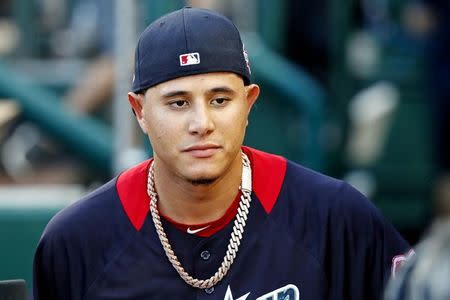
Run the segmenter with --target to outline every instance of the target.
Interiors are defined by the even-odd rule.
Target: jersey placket
[[[202,279],[207,279],[215,274],[221,265],[227,249],[232,227],[232,223],[227,225],[223,230],[211,237],[203,239],[192,252],[192,259],[194,267],[195,278]],[[218,299],[217,291],[221,290],[222,282],[220,282],[213,287],[204,289],[198,289],[196,295],[196,299]]]

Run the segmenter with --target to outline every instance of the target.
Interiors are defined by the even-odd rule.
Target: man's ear
[[[142,118],[143,98],[142,100],[143,96],[142,94],[137,94],[133,92],[129,92],[128,95],[128,100],[132,109],[134,113],[137,118]]]
[[[258,85],[254,84],[249,84],[251,85],[246,86],[246,95],[248,107],[248,113],[250,113],[252,107],[258,98],[260,91],[260,89]]]
[[[144,133],[148,132],[147,131],[146,128],[146,124],[143,111],[143,106],[145,99],[144,100],[144,95],[131,92],[129,92],[128,95],[128,100],[132,109],[141,128]]]

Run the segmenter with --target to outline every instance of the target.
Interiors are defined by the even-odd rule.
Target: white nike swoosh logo
[[[187,229],[187,233],[190,234],[195,234],[204,230],[210,227],[210,225],[207,226],[193,230],[189,227]]]

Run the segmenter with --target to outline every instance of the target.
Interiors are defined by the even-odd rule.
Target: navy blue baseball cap
[[[228,19],[219,13],[205,9],[185,7],[164,16],[151,23],[140,36],[135,53],[135,64],[132,87],[133,92],[141,92],[160,83],[183,76],[215,72],[231,72],[239,75],[243,78],[245,86],[250,84],[250,68],[247,54],[245,50],[239,33],[235,25]]]

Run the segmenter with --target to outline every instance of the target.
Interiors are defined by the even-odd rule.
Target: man
[[[184,8],[153,22],[141,35],[136,50],[134,79],[129,101],[141,128],[148,135],[153,148],[153,158],[127,171],[54,217],[45,230],[36,252],[34,268],[34,291],[37,299],[315,299],[378,299],[389,274],[394,256],[406,252],[409,247],[391,226],[384,221],[377,210],[357,191],[345,183],[311,171],[281,157],[242,146],[249,113],[259,94],[259,86],[250,82],[250,66],[237,29],[228,19],[214,12],[202,9]]]

